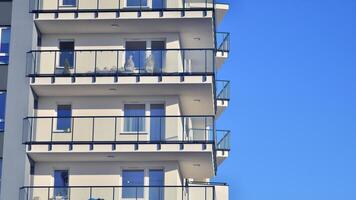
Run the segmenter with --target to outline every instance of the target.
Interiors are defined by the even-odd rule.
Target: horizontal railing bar
[[[223,132],[227,133],[231,133],[231,130],[218,130],[220,129],[217,130],[215,131],[220,133]]]
[[[197,76],[213,76],[215,72],[180,72],[172,72],[152,73],[148,72],[146,73],[140,72],[142,73],[128,73],[122,72],[104,73],[100,73],[96,72],[98,73],[81,73],[61,74],[28,74],[27,77],[104,77],[111,76],[130,77],[132,76],[137,77],[138,75],[142,77],[147,76]]]
[[[23,186],[19,188],[21,189],[25,189],[48,188],[153,188],[151,187],[156,188],[214,188],[214,186],[213,185],[199,186],[190,185],[188,186],[181,186],[168,185],[164,186]]]
[[[74,116],[68,117],[62,116],[64,117],[50,116],[30,116],[23,118],[25,119],[29,119],[46,118],[50,119],[53,118],[90,118],[90,119],[93,118],[214,118],[214,116],[212,115],[201,116],[197,115],[181,115],[183,116],[176,115],[178,116],[173,115],[171,116]]]
[[[30,13],[35,13],[33,14],[40,13],[78,13],[105,12],[155,12],[171,12],[192,11],[212,11],[215,9],[212,7],[196,7],[194,8],[164,8],[160,9],[154,8],[143,8],[139,9],[133,8],[111,9],[100,9],[102,8],[97,9],[93,8],[94,9],[84,9],[78,8],[80,9],[75,8],[71,9],[43,9],[34,9],[30,10]]]
[[[171,141],[135,141],[137,140],[129,141],[44,141],[38,142],[34,141],[30,142],[24,142],[21,144],[42,145],[47,145],[51,144],[56,145],[65,145],[69,144],[80,145],[85,145],[94,144],[98,145],[125,144],[171,144],[212,144],[214,143],[214,139],[207,139],[207,140],[181,141],[183,140]]]
[[[228,184],[223,182],[211,182],[195,181],[190,181],[189,184],[198,184],[210,186],[228,186]]]
[[[215,49],[213,48],[186,48],[176,49],[172,48],[174,49],[153,49],[135,50],[117,49],[77,49],[70,51],[52,50],[31,50],[26,53],[43,52],[83,52],[104,51],[108,51],[131,52],[137,52],[156,51],[215,51]]]

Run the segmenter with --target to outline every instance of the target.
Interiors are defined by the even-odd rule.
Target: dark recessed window
[[[127,0],[127,6],[132,7],[144,7],[142,6],[146,7],[147,5],[147,0]]]
[[[74,64],[74,41],[60,41],[59,44],[60,53],[59,58],[59,67],[69,68],[73,68]]]
[[[77,4],[76,0],[62,0],[62,6],[70,6],[75,7]]]
[[[67,199],[68,198],[68,194],[69,178],[68,170],[55,170],[54,173],[54,199],[59,199],[59,198],[63,199]]]
[[[64,132],[70,132],[71,130],[71,122],[72,112],[71,105],[58,105],[57,108],[57,130],[55,131]]]
[[[10,38],[10,27],[0,27],[0,64],[8,64],[9,62],[9,56]]]

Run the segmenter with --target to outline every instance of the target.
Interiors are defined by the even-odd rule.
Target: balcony
[[[40,51],[35,51],[28,53],[28,62],[27,73],[31,80],[31,87],[36,96],[108,96],[180,96],[183,112],[188,115],[194,115],[198,114],[206,115],[210,115],[214,114],[214,110],[213,85],[215,69],[214,64],[214,56],[215,54],[213,49],[172,49],[168,50],[151,50],[137,51],[115,50],[76,50],[72,52],[61,52],[56,50]],[[205,111],[207,112],[201,113],[197,111]]]
[[[215,164],[213,159],[216,154],[215,147],[216,144],[223,145],[226,132],[222,131],[214,131],[214,116],[97,116],[78,116],[65,118],[51,117],[29,117],[24,120],[23,144],[27,145],[27,154],[35,161],[44,161],[48,162],[55,161],[133,161],[158,161],[163,160],[179,162],[183,173],[190,177],[201,178],[206,178],[214,175]],[[197,173],[190,168],[199,165],[205,169]],[[218,137],[222,141],[217,141]]]
[[[152,144],[157,144],[161,146],[171,144],[213,144],[215,140],[214,123],[214,117],[210,116],[78,116],[74,117],[29,117],[25,119],[25,126],[27,131],[24,136],[24,144],[31,145],[49,145],[48,150],[57,150],[51,147],[55,145],[66,145],[71,152],[78,145],[86,145],[89,152],[99,145],[110,145],[110,151],[117,150],[116,146],[130,144],[135,144],[135,150],[139,150],[139,145]]]
[[[228,107],[230,99],[230,81],[221,80],[217,80],[216,83],[216,96],[217,114],[215,115],[220,116],[224,110]]]
[[[217,46],[216,53],[216,66],[217,70],[221,68],[225,61],[229,56],[230,48],[230,33],[224,32],[217,32],[216,35],[216,42]]]
[[[113,77],[112,80],[118,81],[119,77],[133,77],[154,76],[158,77],[167,76],[208,76],[213,75],[215,71],[214,62],[214,49],[176,49],[154,50],[137,50],[133,51],[120,49],[87,49],[85,50],[64,51],[56,50],[35,50],[28,53],[28,76],[34,78],[51,78],[51,82],[55,82],[57,77],[69,77],[71,82],[75,82],[77,78],[86,77],[92,78],[91,82],[95,82],[98,77]]]
[[[204,186],[74,186],[64,187],[42,186],[29,186],[20,188],[20,200],[66,200],[70,199],[81,200],[100,200],[129,199],[152,200],[228,200],[228,190],[223,190],[218,186],[206,185]]]
[[[212,17],[214,8],[218,14],[218,20],[222,19],[229,7],[225,4],[218,4],[213,0],[150,0],[79,0],[75,1],[57,0],[30,0],[30,12],[35,14],[35,19],[95,19],[93,18],[105,19],[109,18],[116,19],[125,18],[123,19],[148,18],[174,18],[189,17],[187,18],[196,17]]]
[[[228,130],[217,130],[216,148],[217,152],[216,151],[217,165],[218,165],[222,164],[225,159],[228,158],[230,150],[231,150],[231,132]]]

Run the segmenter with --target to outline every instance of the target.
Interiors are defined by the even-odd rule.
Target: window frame
[[[76,0],[74,0],[74,6],[73,4],[71,5],[67,4],[69,5],[64,4],[65,0],[61,0],[60,3],[59,7],[66,8],[74,8],[78,6],[78,1]]]
[[[61,56],[61,54],[62,52],[60,48],[62,42],[73,42],[73,66],[70,66],[69,69],[72,70],[75,68],[76,59],[75,46],[75,40],[73,39],[62,39],[58,40],[58,51],[59,49],[56,62],[56,69],[64,69],[65,67],[66,66],[61,66],[61,60],[60,62]]]
[[[56,113],[57,117],[56,120],[56,124],[55,128],[54,133],[71,133],[73,127],[71,126],[73,125],[72,122],[73,111],[72,106],[71,104],[57,104]],[[59,115],[59,107],[62,107],[60,106],[65,107],[67,106],[70,107],[70,127],[66,130],[64,130],[58,129],[58,123],[61,117]]]
[[[9,46],[8,52],[0,52],[0,57],[8,57],[8,61],[3,63],[0,62],[0,65],[8,65],[9,63],[9,55],[10,51],[11,35],[11,26],[0,26],[0,48],[1,48],[2,32],[3,28],[4,30],[8,29],[10,31]]]
[[[129,131],[125,130],[126,118],[127,120],[126,115],[127,117],[125,110],[126,112],[125,106],[128,105],[143,105],[144,107],[144,116],[146,116],[147,111],[147,107],[146,103],[124,103],[123,106],[123,113],[124,119],[122,125],[122,131],[120,131],[124,134],[136,135],[137,134],[147,134],[147,121],[146,117],[142,118],[144,119],[143,126],[143,130],[133,131]],[[139,120],[139,118],[136,119]]]
[[[145,8],[151,8],[152,6],[152,0],[146,0],[146,5],[129,5],[129,1],[131,0],[127,0],[123,1],[125,2],[125,7],[126,9],[130,9]],[[141,2],[142,1],[144,0],[137,0]]]
[[[153,49],[152,47],[154,42],[161,42],[164,44],[164,48],[162,49],[161,50],[162,54],[161,59],[161,64],[160,71],[162,71],[166,66],[167,65],[166,60],[166,56],[167,52],[164,50],[167,49],[167,38],[163,37],[164,38],[125,38],[124,41],[124,49],[125,49],[122,61],[121,61],[122,66],[126,66],[125,65],[127,61],[127,55],[128,51],[136,51],[134,50],[128,50],[127,45],[127,43],[132,42],[145,42],[146,44],[146,49],[141,50],[140,52],[144,51],[144,55],[143,62],[140,64],[143,66],[134,66],[134,71],[132,72],[136,73],[141,71],[145,71],[145,59],[149,56],[153,54],[153,52],[159,50],[157,49]]]
[[[144,199],[145,197],[145,187],[146,171],[145,169],[122,169],[122,178],[121,182],[123,189],[122,187],[121,198],[124,199]],[[125,180],[124,176],[125,172],[142,172],[142,185],[137,185],[125,184]],[[132,197],[131,196],[129,197],[125,196],[125,189],[130,189],[130,187],[134,188],[136,189],[136,194],[137,196],[137,188],[143,187],[141,192],[140,190],[140,196]],[[130,186],[129,187],[125,187],[128,186]],[[142,192],[142,195],[141,193]]]
[[[52,173],[53,177],[53,180],[52,178],[53,182],[52,185],[54,186],[53,195],[54,198],[58,196],[55,196],[55,188],[56,184],[55,186],[56,181],[54,180],[56,180],[55,175],[56,175],[56,171],[63,171],[67,172],[67,180],[68,178],[67,182],[68,186],[63,186],[65,187],[69,187],[70,185],[70,170],[68,169],[53,169],[53,175]],[[69,190],[67,188],[67,195],[69,194]]]

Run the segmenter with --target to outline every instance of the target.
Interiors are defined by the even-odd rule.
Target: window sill
[[[71,133],[71,130],[66,131],[64,130],[54,130],[53,133],[59,133],[57,134],[66,133],[64,134],[68,133]]]

